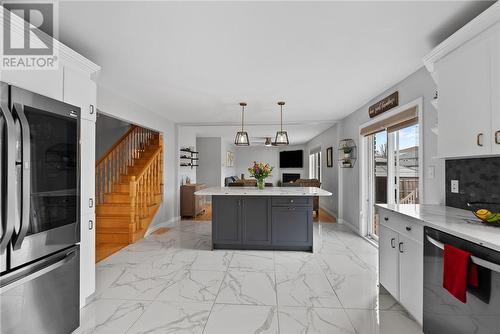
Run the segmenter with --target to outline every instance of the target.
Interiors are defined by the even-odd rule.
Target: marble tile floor
[[[210,251],[211,222],[181,221],[167,233],[150,236],[121,250],[97,264],[95,300],[82,310],[81,327],[73,333],[135,333],[216,334],[268,334],[331,334],[342,333],[365,334],[421,334],[421,328],[390,295],[377,285],[377,249],[341,224],[314,224],[315,253],[266,251]]]

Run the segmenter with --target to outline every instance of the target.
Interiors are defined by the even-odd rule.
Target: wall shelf
[[[199,152],[192,150],[188,148],[181,148],[180,151],[180,160],[181,158],[180,166],[183,167],[191,167],[191,170],[193,167],[197,167],[199,166],[197,162],[199,160],[198,156]]]
[[[340,168],[353,168],[357,159],[357,148],[354,140],[350,139],[342,139],[339,143],[339,149],[338,147],[339,155],[339,162]]]

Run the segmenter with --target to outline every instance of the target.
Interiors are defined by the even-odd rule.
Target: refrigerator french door
[[[34,330],[38,333],[69,333],[78,326],[79,302],[79,248],[77,244],[80,240],[79,215],[79,108],[0,82],[0,201],[1,205],[0,224],[0,299],[1,306],[0,333],[23,333],[27,330]]]

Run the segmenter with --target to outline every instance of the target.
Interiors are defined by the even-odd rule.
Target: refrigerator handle
[[[18,279],[12,282],[0,287],[0,294],[4,294],[6,292],[35,279],[44,275],[61,267],[71,261],[77,254],[77,250],[73,250],[65,254],[64,258],[59,260],[54,263],[50,263],[50,264],[29,274],[25,275]]]
[[[30,201],[31,191],[30,187],[31,183],[31,177],[30,172],[31,168],[30,163],[30,130],[28,122],[24,112],[24,106],[18,103],[14,103],[13,111],[19,120],[21,128],[22,154],[21,169],[22,187],[21,191],[22,195],[20,226],[18,233],[14,235],[13,242],[13,249],[18,249],[20,248],[28,230],[30,221]]]
[[[2,194],[3,199],[5,202],[5,214],[2,218],[0,214],[0,223],[2,224],[4,232],[0,237],[0,254],[4,251],[9,243],[14,232],[15,208],[15,198],[14,194],[8,193],[14,190],[16,185],[15,181],[16,177],[15,162],[16,151],[15,124],[13,117],[9,110],[6,100],[0,99],[0,112],[3,116],[5,121],[6,134],[5,149],[5,157],[6,161],[4,164],[5,168],[4,171],[5,175],[4,179],[6,183],[4,189],[6,189],[7,193]],[[0,89],[2,90],[1,94],[4,95],[9,93],[3,89],[8,90],[8,87],[2,87]]]

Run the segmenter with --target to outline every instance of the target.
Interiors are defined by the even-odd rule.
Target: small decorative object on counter
[[[355,162],[357,158],[356,153],[356,146],[354,140],[350,139],[344,139],[340,141],[339,146],[339,159],[340,167],[343,168],[350,168],[354,167]]]
[[[492,225],[500,227],[500,203],[475,202],[468,202],[467,205],[476,217],[482,221],[483,223]]]
[[[257,163],[255,160],[254,163],[248,170],[251,176],[255,178],[257,181],[257,188],[261,190],[263,190],[265,186],[265,179],[270,176],[272,175],[272,171],[274,167],[269,165],[269,164],[261,162]]]

